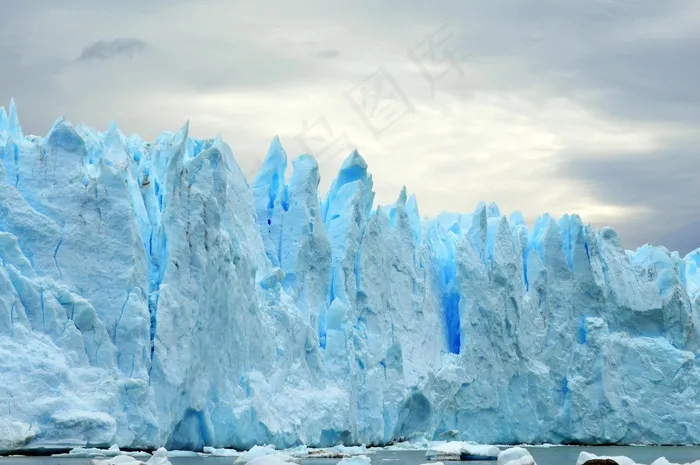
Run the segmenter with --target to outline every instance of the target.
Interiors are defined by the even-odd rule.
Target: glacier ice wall
[[[700,248],[683,258],[661,247],[644,246],[634,252],[624,250],[613,229],[594,230],[574,215],[556,219],[544,214],[530,230],[517,212],[506,219],[495,205],[479,205],[472,214],[446,214],[421,220],[416,200],[403,190],[394,204],[374,207],[373,180],[361,155],[350,153],[323,201],[319,193],[319,167],[307,154],[293,160],[291,170],[279,139],[275,139],[255,181],[249,185],[224,141],[190,138],[187,126],[149,142],[122,134],[113,124],[105,133],[58,119],[46,137],[23,135],[14,104],[0,115],[0,450],[117,444],[121,447],[197,449],[207,446],[246,448],[263,442],[278,445],[380,444],[417,435],[432,437],[457,429],[461,439],[494,443],[700,443],[700,371],[699,362]]]

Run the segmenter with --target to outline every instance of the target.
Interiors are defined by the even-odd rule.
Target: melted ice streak
[[[104,133],[58,120],[46,137],[24,136],[13,104],[0,115],[0,450],[75,446],[201,450],[205,447],[248,449],[259,443],[278,447],[382,444],[422,435],[436,439],[449,436],[482,443],[601,442],[686,444],[700,442],[700,371],[697,365],[700,249],[683,258],[660,247],[645,246],[634,252],[624,250],[614,230],[595,231],[574,215],[555,219],[545,214],[529,230],[518,213],[506,219],[495,205],[480,205],[473,214],[445,214],[421,221],[416,200],[403,190],[394,204],[375,208],[372,177],[357,151],[347,158],[324,201],[320,201],[318,163],[307,154],[293,160],[290,178],[286,154],[276,138],[256,179],[249,186],[230,149],[220,138],[200,140],[189,137],[187,125],[176,133],[164,133],[150,143],[123,134],[113,125]]]

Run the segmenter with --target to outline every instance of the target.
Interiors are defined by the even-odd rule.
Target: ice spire
[[[0,107],[0,131],[1,131],[5,130],[8,122],[7,115],[6,111],[4,107]]]
[[[357,150],[353,150],[343,163],[335,180],[334,180],[323,205],[323,213],[324,221],[328,221],[328,212],[331,204],[338,194],[343,186],[360,180],[364,186],[363,195],[365,199],[364,209],[366,214],[369,214],[374,200],[373,183],[371,174],[368,171],[368,165],[364,159]]]
[[[7,129],[8,135],[16,139],[22,139],[24,136],[20,125],[17,111],[14,99],[11,99],[9,109],[9,116]]]
[[[279,137],[275,136],[272,141],[269,148],[265,159],[253,183],[253,188],[269,185],[271,195],[276,194],[279,187],[284,185],[285,175],[287,164],[287,155],[281,144]]]

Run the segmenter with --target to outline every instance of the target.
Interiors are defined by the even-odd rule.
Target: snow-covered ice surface
[[[279,450],[297,446],[378,445],[422,435],[432,439],[452,438],[486,444],[555,443],[700,443],[700,370],[697,363],[700,293],[700,249],[682,257],[659,246],[626,251],[612,229],[593,230],[574,215],[557,219],[545,214],[529,229],[517,213],[506,218],[495,205],[481,205],[471,214],[447,214],[421,220],[416,199],[402,191],[394,204],[375,207],[372,178],[360,154],[350,154],[326,195],[318,195],[319,168],[312,156],[300,156],[290,163],[277,138],[254,182],[249,186],[230,149],[220,138],[201,140],[189,137],[187,126],[149,142],[122,134],[114,125],[104,132],[58,120],[46,137],[23,135],[14,105],[0,117],[0,451],[40,448],[106,447],[199,450],[205,447],[247,449],[256,444],[272,444]]]

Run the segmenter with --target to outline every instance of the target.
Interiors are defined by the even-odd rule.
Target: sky
[[[251,180],[277,134],[291,159],[305,152],[315,155],[321,168],[323,196],[345,157],[356,147],[368,162],[379,204],[394,202],[404,184],[417,198],[422,216],[435,216],[442,211],[472,212],[479,201],[496,202],[504,215],[519,209],[530,224],[541,214],[577,213],[594,227],[612,226],[630,250],[649,242],[685,254],[700,246],[700,2],[693,0],[473,0],[329,2],[325,0],[271,1],[203,0],[28,0],[3,2],[0,26],[0,106],[15,98],[24,132],[44,135],[58,116],[104,130],[114,120],[123,132],[151,139],[164,130],[177,130],[189,119],[191,135],[207,139],[220,133]]]

